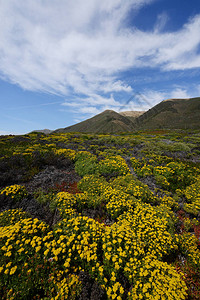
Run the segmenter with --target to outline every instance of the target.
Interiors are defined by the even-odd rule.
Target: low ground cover
[[[47,135],[34,133],[23,136],[3,136],[0,140],[0,170],[1,174],[0,199],[0,295],[1,299],[113,299],[200,299],[199,277],[200,273],[200,175],[198,146],[199,148],[199,133],[158,131],[159,132],[139,132],[127,135],[68,134],[53,134]]]

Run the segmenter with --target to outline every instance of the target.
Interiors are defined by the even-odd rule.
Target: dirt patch
[[[59,186],[65,186],[66,189],[70,187],[71,184],[80,180],[80,177],[76,174],[74,170],[70,168],[65,170],[62,170],[57,168],[53,166],[47,166],[46,168],[34,176],[29,182],[24,184],[26,188],[29,193],[32,193],[37,190],[40,189],[45,192],[48,192],[54,189],[59,189]]]

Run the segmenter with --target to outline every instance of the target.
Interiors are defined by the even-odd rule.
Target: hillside
[[[107,110],[91,118],[69,127],[58,129],[54,132],[59,133],[72,132],[95,133],[108,133],[110,134],[124,132],[129,132],[140,129],[196,129],[200,128],[200,98],[178,99],[170,99],[164,100],[147,111],[127,111],[118,113],[112,110]]]
[[[195,129],[200,128],[200,97],[196,98],[182,99],[171,99],[165,100],[155,106],[140,116],[135,120],[135,126],[141,129],[154,129],[158,128],[179,129]]]
[[[111,110],[107,110],[91,118],[69,127],[58,129],[54,132],[58,133],[73,132],[96,133],[111,133],[128,132],[132,131],[134,129],[134,125],[132,121],[128,118]]]
[[[125,117],[126,117],[132,121],[136,121],[134,120],[146,112],[144,111],[122,111],[124,112],[119,112],[119,114]]]
[[[35,130],[30,133],[40,133],[49,134],[53,131],[52,130],[46,129],[43,129],[39,130]]]
[[[200,300],[200,156],[199,145],[200,131],[155,130],[153,136],[144,130],[138,133],[107,135],[74,133],[46,135],[39,133],[22,136],[2,136],[0,146],[0,300],[43,299],[100,300],[160,299],[156,295],[166,295],[165,300],[179,299],[186,300]]]

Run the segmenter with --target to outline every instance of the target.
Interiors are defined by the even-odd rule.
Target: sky
[[[62,0],[0,0],[0,135],[7,134],[24,134],[34,130],[47,128],[52,130],[69,126],[93,116],[107,109],[114,110],[118,112],[130,110],[147,110],[163,100],[171,98],[187,98],[200,96],[200,0]]]

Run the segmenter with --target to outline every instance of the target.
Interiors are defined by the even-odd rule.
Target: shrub
[[[81,151],[77,153],[76,158],[75,167],[75,171],[79,174],[77,175],[83,176],[85,175],[98,173],[97,170],[97,159],[95,155],[93,155],[86,151]]]
[[[129,173],[130,173],[130,171],[124,159],[120,156],[112,156],[110,157],[100,161],[98,167],[99,173],[106,176],[109,175],[109,176],[113,174],[115,176],[125,175]]]
[[[129,292],[128,299],[144,299],[148,300],[171,299],[186,299],[187,295],[187,289],[186,285],[184,281],[184,274],[182,273],[178,274],[175,268],[169,265],[165,262],[162,262],[150,256],[148,256],[140,261],[134,261],[127,264],[126,271],[130,281],[133,287],[131,291]]]
[[[20,185],[13,185],[9,186],[1,190],[0,195],[3,195],[3,197],[12,199],[15,202],[17,202],[21,200],[27,196],[27,192],[25,187]]]

